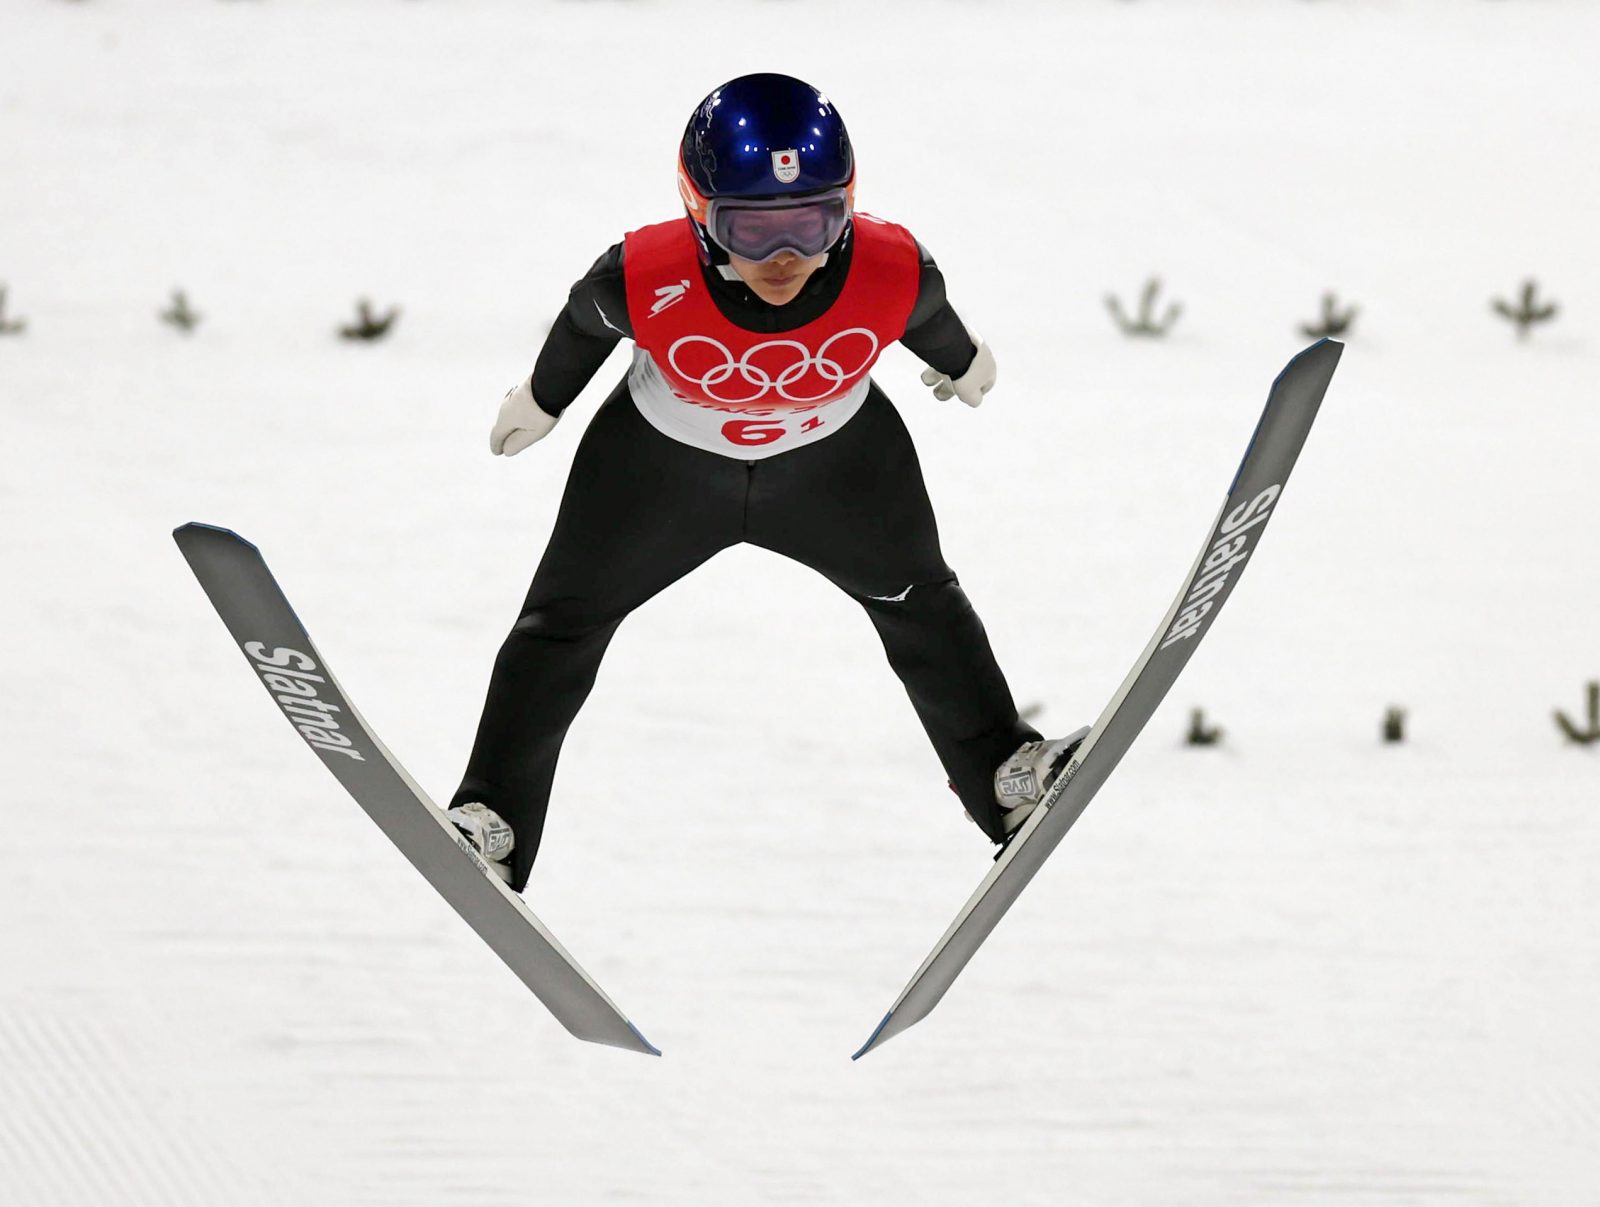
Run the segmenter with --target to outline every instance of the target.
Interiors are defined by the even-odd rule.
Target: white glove
[[[545,412],[535,401],[531,388],[531,378],[525,378],[505,395],[490,435],[490,450],[496,455],[512,456],[522,451],[548,434],[558,422],[558,417]]]
[[[934,396],[940,400],[947,400],[954,396],[970,407],[977,408],[996,381],[996,364],[988,345],[979,338],[973,337],[977,352],[967,371],[959,378],[952,380],[949,376],[930,367],[921,374],[923,384],[933,387]]]

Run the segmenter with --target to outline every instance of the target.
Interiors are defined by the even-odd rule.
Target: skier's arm
[[[632,338],[623,272],[623,246],[619,242],[608,249],[570,290],[567,303],[558,316],[538,356],[532,378],[532,391],[541,407],[556,417],[580,394],[622,337]]]
[[[947,299],[942,274],[931,256],[919,243],[921,270],[918,297],[900,342],[931,367],[921,375],[924,384],[934,387],[935,396],[941,400],[955,396],[971,406],[977,406],[996,380],[994,358],[987,345],[968,330]]]
[[[489,439],[492,453],[512,456],[548,435],[567,406],[579,395],[623,336],[631,337],[622,267],[622,244],[616,244],[598,259],[586,275],[571,287],[567,303],[553,324],[539,354],[531,378],[525,378],[505,396]]]
[[[933,258],[919,242],[918,249],[921,262],[918,297],[900,342],[927,364],[952,377],[959,377],[969,369],[974,353],[974,347],[963,323],[947,299],[944,278]]]

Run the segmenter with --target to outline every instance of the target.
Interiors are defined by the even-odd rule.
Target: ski
[[[484,862],[363,721],[312,642],[257,548],[230,530],[192,522],[177,529],[173,536],[209,599],[280,710],[347,791],[413,865],[570,1033],[582,1040],[660,1055],[506,883]]]
[[[1143,653],[1044,798],[1005,847],[984,879],[854,1058],[858,1059],[927,1016],[1079,817],[1155,711],[1232,592],[1271,515],[1306,438],[1342,352],[1343,344],[1325,339],[1298,353],[1275,380],[1258,424],[1220,510],[1186,579]]]

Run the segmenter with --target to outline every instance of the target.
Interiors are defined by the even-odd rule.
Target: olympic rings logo
[[[866,371],[878,356],[879,342],[872,330],[858,327],[843,330],[827,338],[814,354],[802,341],[783,339],[768,340],[750,347],[736,360],[727,345],[712,337],[695,334],[683,336],[672,344],[667,355],[668,366],[684,383],[696,386],[709,401],[739,405],[754,402],[774,392],[782,399],[797,404],[818,402],[838,393],[842,385]],[[848,370],[829,354],[836,344],[853,337],[864,341],[864,353],[855,367]],[[741,384],[727,396],[717,391],[736,377]],[[812,393],[818,380],[822,387]]]

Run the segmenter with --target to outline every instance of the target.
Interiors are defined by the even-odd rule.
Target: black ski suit
[[[962,804],[992,840],[1004,838],[993,790],[993,771],[1019,744],[1039,736],[1019,715],[979,619],[940,552],[936,526],[911,438],[894,407],[875,384],[855,417],[825,439],[757,461],[745,461],[692,447],[659,432],[636,410],[625,378],[600,407],[579,444],[553,531],[516,623],[496,659],[473,751],[453,805],[476,799],[493,808],[514,827],[513,886],[524,887],[537,852],[557,761],[566,732],[590,691],[609,640],[627,614],[722,549],[746,541],[816,569],[865,608]],[[573,288],[537,359],[531,387],[540,408],[557,415],[578,395],[629,327],[620,243],[608,250]],[[754,332],[783,332],[815,320],[839,296],[850,262],[848,240],[792,302],[775,308],[709,267],[701,275],[725,318]],[[975,354],[964,327],[948,303],[938,266],[922,251],[918,298],[901,341],[929,365],[958,378]]]

